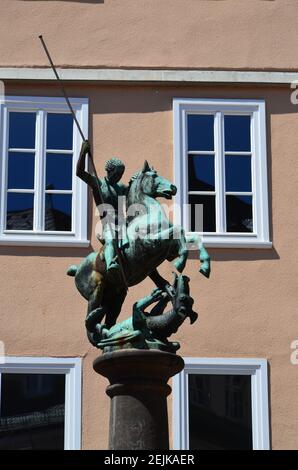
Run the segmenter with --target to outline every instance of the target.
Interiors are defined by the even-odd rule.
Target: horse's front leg
[[[200,272],[206,277],[209,278],[211,270],[211,266],[209,253],[208,252],[204,246],[200,236],[196,234],[188,234],[186,237],[186,241],[187,243],[191,243],[196,245],[199,251],[199,257],[201,264],[200,268]]]
[[[188,250],[184,230],[179,226],[174,226],[174,238],[173,243],[177,242],[177,247],[178,257],[174,263],[175,268],[177,269],[179,273],[182,273],[186,265],[186,264],[188,257]]]

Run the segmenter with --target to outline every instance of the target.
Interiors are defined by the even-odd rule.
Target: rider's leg
[[[117,254],[116,252],[114,243],[110,240],[105,246],[105,252],[106,270],[107,280],[115,284],[119,283],[121,280],[121,275],[120,266],[117,259]]]
[[[115,267],[115,266],[119,268],[119,266],[116,260],[117,259],[117,255],[115,249],[114,243],[112,240],[108,240],[105,245],[104,256],[105,256],[106,266],[107,271],[113,267]]]
[[[120,267],[117,260],[116,246],[114,246],[118,243],[118,239],[116,229],[114,229],[107,224],[106,223],[103,233],[103,237],[105,241],[104,250],[104,256],[106,264],[107,275],[112,278],[114,275],[118,277],[116,271],[119,271]]]

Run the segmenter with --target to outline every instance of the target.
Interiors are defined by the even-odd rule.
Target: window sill
[[[272,242],[258,239],[255,235],[246,235],[248,234],[234,235],[219,234],[213,235],[205,235],[199,234],[202,238],[205,247],[214,248],[235,248],[258,249],[272,249]],[[190,250],[192,247],[190,244]]]
[[[21,236],[23,237],[12,235],[2,235],[0,238],[0,246],[6,245],[7,246],[36,246],[59,247],[90,247],[90,241],[86,239],[79,239],[74,237],[70,237],[58,235],[44,236],[33,236],[35,235]]]

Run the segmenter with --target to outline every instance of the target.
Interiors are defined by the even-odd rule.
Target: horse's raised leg
[[[158,233],[158,239],[163,240],[168,244],[168,253],[165,258],[169,261],[177,260],[174,263],[175,268],[181,273],[182,273],[185,267],[187,261],[188,253],[184,230],[179,226],[170,226],[169,228],[162,230]]]
[[[188,255],[188,250],[185,235],[185,233],[182,227],[176,226],[174,227],[175,241],[177,242],[178,254],[178,258],[174,263],[174,265],[178,271],[178,272],[182,273],[185,267],[187,261]]]
[[[199,251],[199,257],[201,264],[200,268],[200,272],[206,277],[209,278],[211,270],[210,261],[210,257],[208,253],[203,244],[200,236],[194,233],[186,235],[186,241],[187,243],[191,243],[196,245]]]

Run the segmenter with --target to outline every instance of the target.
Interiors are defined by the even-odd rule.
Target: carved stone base
[[[167,383],[170,378],[182,370],[185,364],[181,357],[171,353],[154,350],[147,350],[127,349],[104,354],[95,360],[93,366],[95,371],[109,379],[110,383],[106,390],[107,395],[111,397],[109,444],[109,450],[150,450],[169,449],[167,402],[167,397],[171,392],[171,388]]]

